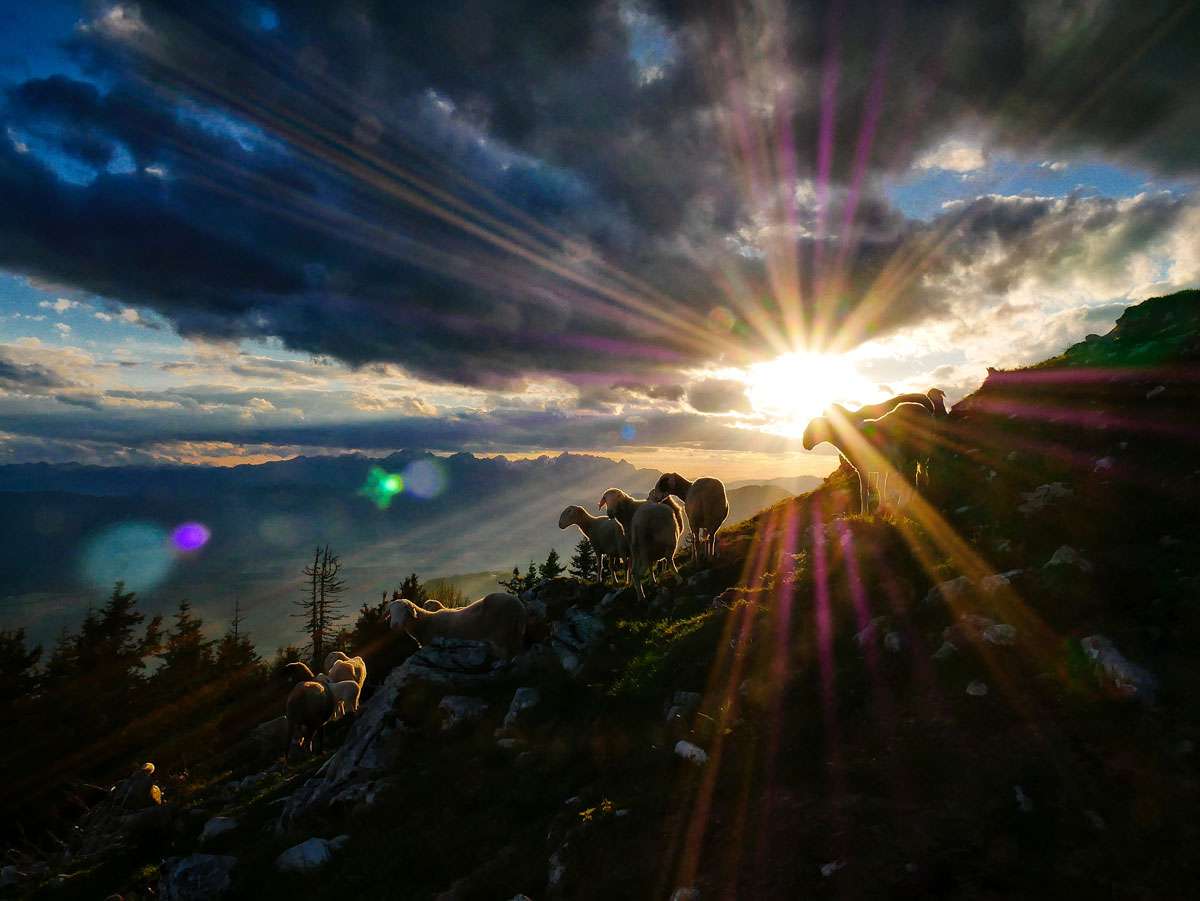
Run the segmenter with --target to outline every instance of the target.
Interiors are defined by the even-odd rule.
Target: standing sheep
[[[333,720],[339,719],[344,715],[357,713],[360,704],[361,686],[354,678],[335,682],[328,674],[322,674],[315,680],[324,684],[334,697],[335,709]]]
[[[684,503],[692,539],[693,559],[698,561],[701,556],[711,558],[717,555],[717,533],[729,514],[728,498],[722,480],[709,477],[702,477],[692,482],[677,473],[668,473],[661,476],[648,497],[652,500],[660,500],[668,496],[678,497]]]
[[[617,561],[626,561],[629,557],[629,547],[625,529],[618,520],[607,517],[592,516],[582,506],[572,505],[565,508],[560,515],[559,528],[566,529],[573,525],[577,526],[593,546],[598,557],[598,573],[600,581],[604,583],[604,563],[608,562],[609,570],[615,581],[619,581],[616,569]],[[622,562],[622,570],[627,569]]]
[[[858,478],[861,512],[865,514],[869,508],[865,477],[872,472],[882,472],[884,487],[889,473],[896,472],[910,488],[921,481],[920,469],[929,456],[933,413],[930,405],[902,402],[888,413],[876,419],[859,420],[839,405],[833,405],[829,416],[814,418],[806,427],[803,437],[803,446],[809,451],[822,441],[832,444],[855,472]]]
[[[639,507],[633,515],[631,533],[631,573],[638,598],[645,599],[645,594],[641,579],[646,573],[657,584],[654,568],[659,560],[665,560],[677,579],[679,575],[673,559],[681,532],[681,519],[673,504],[649,502]]]
[[[422,646],[437,637],[489,642],[497,659],[508,660],[520,653],[523,647],[527,613],[521,601],[512,594],[495,592],[463,607],[428,611],[405,599],[393,600],[388,608],[390,627],[393,631],[403,631]]]
[[[361,692],[366,680],[367,672],[365,661],[360,657],[348,657],[344,652],[335,651],[326,656],[325,663],[325,671],[331,678],[335,682],[350,680],[356,681]]]
[[[289,760],[293,738],[297,738],[297,749],[306,749],[311,753],[319,753],[315,746],[319,743],[324,748],[324,727],[334,715],[336,707],[335,697],[323,682],[316,681],[306,681],[294,686],[287,699],[286,714],[288,725],[287,743],[284,760],[285,766]]]

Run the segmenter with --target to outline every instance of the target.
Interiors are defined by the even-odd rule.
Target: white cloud
[[[1060,172],[1066,170],[1070,164],[1065,161],[1044,161],[1039,164],[1040,168],[1044,168],[1054,172]]]
[[[61,297],[53,301],[44,300],[39,302],[38,307],[46,309],[51,309],[60,314],[82,305],[78,302]]]
[[[70,335],[71,331],[72,331],[71,326],[65,323],[60,322],[55,324],[54,327],[64,338]]]
[[[920,169],[936,169],[961,173],[974,172],[987,166],[987,158],[980,145],[962,140],[948,140],[921,155],[914,163],[914,167]]]

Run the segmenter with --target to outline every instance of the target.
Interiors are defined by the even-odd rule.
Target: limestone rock
[[[236,857],[225,855],[193,854],[182,858],[176,857],[170,858],[161,865],[158,889],[159,897],[165,901],[203,901],[224,896],[229,890],[232,882],[231,873],[237,862]]]

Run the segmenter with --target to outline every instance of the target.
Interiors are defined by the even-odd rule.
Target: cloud
[[[53,301],[41,301],[37,304],[40,308],[51,309],[60,314],[68,310],[79,307],[81,303],[60,297]]]
[[[15,360],[1,348],[0,351],[0,387],[7,391],[29,392],[30,391],[43,392],[47,389],[67,387],[74,384],[58,372],[48,367],[35,362],[22,362]]]
[[[689,386],[687,390],[687,400],[690,406],[699,412],[706,413],[749,412],[751,407],[744,383],[734,380],[708,379]]]
[[[960,173],[967,173],[984,168],[987,164],[987,159],[980,145],[957,140],[952,140],[943,143],[923,154],[914,163],[915,167],[921,169],[938,169]]]
[[[360,365],[387,361],[425,378],[489,387],[514,387],[536,374],[588,385],[597,372],[654,385],[717,355],[752,356],[785,327],[783,311],[765,305],[716,343],[708,332],[708,311],[735,298],[773,296],[781,260],[799,260],[806,315],[828,303],[843,318],[880,283],[889,284],[893,303],[872,317],[872,334],[948,313],[951,299],[890,263],[941,251],[937,231],[905,222],[874,193],[878,177],[922,161],[958,172],[972,172],[993,146],[1037,149],[1040,158],[1088,149],[1169,172],[1194,171],[1198,99],[1180,88],[1197,76],[1195,7],[1174,14],[1100,0],[1068,15],[1053,5],[1027,2],[975,28],[983,3],[906,5],[886,14],[867,2],[767,4],[756,18],[738,18],[737,7],[644,3],[631,18],[625,4],[522,2],[456,8],[433,3],[314,3],[280,11],[280,27],[264,42],[236,18],[222,17],[219,29],[165,1],[110,5],[75,35],[73,49],[104,86],[62,76],[26,80],[3,94],[0,122],[28,151],[0,141],[0,266],[154,311],[182,335],[213,340],[276,338],[287,347]],[[736,135],[763,136],[769,154],[785,134],[788,148],[761,166],[746,157]],[[979,146],[945,147],[955,134],[986,134]],[[803,184],[817,185],[807,206],[799,198]],[[85,175],[68,181],[64,159]]]

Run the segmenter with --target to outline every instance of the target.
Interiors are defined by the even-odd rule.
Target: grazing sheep
[[[933,412],[929,406],[917,403],[901,403],[888,413],[876,419],[859,420],[839,405],[833,405],[830,416],[814,418],[806,427],[802,445],[809,451],[822,442],[833,444],[858,476],[861,513],[867,513],[869,506],[866,488],[866,475],[872,472],[882,472],[885,487],[888,474],[894,471],[910,486],[921,481],[920,471],[929,457]]]
[[[297,738],[297,749],[320,753],[316,749],[317,742],[324,748],[323,728],[334,715],[337,704],[333,694],[324,683],[317,681],[306,681],[294,686],[287,699],[286,712],[288,723],[288,734],[284,760],[285,766],[289,761],[293,738]]]
[[[616,568],[617,561],[626,561],[629,557],[629,548],[625,529],[617,519],[606,517],[592,516],[582,506],[572,505],[565,508],[560,515],[559,528],[566,529],[573,525],[578,527],[592,545],[597,555],[599,580],[604,583],[604,563],[608,562],[609,570],[615,581],[620,581]],[[627,568],[622,564],[623,571]]]
[[[395,631],[404,631],[421,646],[438,637],[489,642],[496,658],[506,661],[522,651],[527,618],[527,612],[521,601],[511,594],[497,592],[488,595],[464,607],[429,612],[406,599],[393,600],[388,608],[390,628]]]
[[[931,414],[936,412],[936,405],[930,394],[908,393],[895,396],[882,402],[862,406],[858,410],[845,413],[848,417],[861,422],[870,419],[876,419],[890,412],[902,403],[915,403],[927,408]]]
[[[360,657],[349,657],[341,651],[334,651],[325,658],[325,671],[334,682],[353,680],[358,683],[360,690],[365,683],[367,672],[365,661]]]
[[[643,575],[648,573],[652,581],[658,583],[654,568],[659,560],[665,560],[677,579],[679,575],[673,559],[681,532],[681,518],[675,505],[666,503],[646,502],[635,511],[630,534],[631,556],[631,573],[638,598],[645,599],[645,594],[642,584]]]
[[[296,661],[292,661],[281,667],[278,671],[282,679],[292,685],[307,681],[313,681],[315,676],[311,669],[303,662]]]
[[[440,610],[447,609],[442,602],[434,598],[429,598],[422,602],[421,606],[426,610],[430,612],[435,612]]]
[[[720,479],[703,477],[691,482],[677,473],[667,473],[662,475],[649,495],[650,500],[660,500],[667,496],[673,496],[683,500],[692,537],[693,559],[699,560],[701,556],[712,558],[717,554],[717,532],[729,514],[729,506],[724,484]]]
[[[361,694],[361,686],[355,679],[349,679],[335,682],[328,674],[322,674],[315,680],[322,683],[333,694],[335,701],[335,712],[332,720],[336,720],[349,713],[357,713]]]
[[[933,412],[936,417],[945,417],[949,415],[945,405],[945,392],[935,387],[935,388],[928,389],[927,396],[933,405]]]

